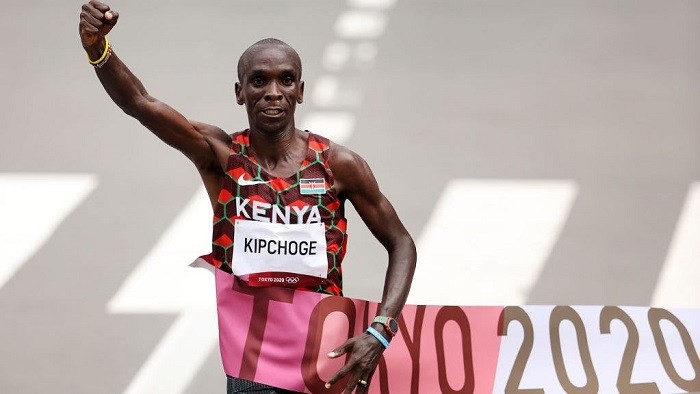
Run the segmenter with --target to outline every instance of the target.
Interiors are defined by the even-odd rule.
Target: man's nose
[[[268,90],[267,90],[265,95],[265,99],[269,101],[277,101],[282,99],[282,92],[279,85],[276,81],[274,81],[269,84],[268,85]]]

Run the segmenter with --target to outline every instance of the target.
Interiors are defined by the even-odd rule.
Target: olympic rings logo
[[[297,284],[299,281],[300,280],[299,277],[286,277],[286,283],[291,284]]]

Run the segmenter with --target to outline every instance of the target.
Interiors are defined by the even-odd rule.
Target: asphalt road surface
[[[686,285],[699,276],[700,193],[700,3],[695,1],[514,1],[325,0],[129,2],[113,0],[121,19],[110,36],[115,50],[154,95],[194,119],[216,124],[231,132],[244,128],[247,121],[233,94],[236,59],[247,46],[263,37],[277,37],[296,47],[303,60],[307,100],[299,109],[300,125],[334,138],[361,154],[371,165],[382,188],[421,247],[417,284],[411,300],[461,303],[594,304],[700,306],[700,292]],[[7,0],[0,15],[2,141],[0,153],[0,252],[10,256],[0,277],[0,393],[103,393],[140,392],[134,379],[179,316],[178,307],[153,308],[141,313],[111,313],[107,306],[131,274],[147,258],[200,188],[196,170],[180,153],[166,146],[110,102],[86,61],[76,32],[81,2]],[[344,264],[346,296],[379,300],[386,261],[383,250],[352,212],[349,253]],[[217,349],[205,346],[201,361],[185,367],[177,391],[188,393],[223,393],[225,382]],[[173,267],[186,265],[197,255],[182,255],[169,261]]]

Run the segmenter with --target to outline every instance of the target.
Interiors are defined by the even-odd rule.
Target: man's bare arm
[[[416,254],[414,242],[402,223],[393,207],[386,197],[381,192],[377,182],[367,163],[357,154],[343,147],[339,147],[335,162],[334,175],[339,183],[338,187],[353,205],[371,232],[387,250],[389,259],[381,306],[378,313],[385,316],[398,317],[406,301],[412,280],[416,262]],[[378,329],[384,330],[380,325]]]
[[[330,163],[335,177],[337,186],[340,194],[350,200],[360,216],[373,234],[387,250],[389,258],[382,299],[378,314],[397,318],[401,312],[406,301],[415,269],[416,261],[416,251],[414,242],[398,217],[392,205],[381,192],[375,178],[366,162],[357,154],[342,146],[334,145]],[[348,373],[352,376],[345,392],[350,394],[354,389],[358,393],[367,393],[367,386],[358,385],[359,380],[370,381],[383,350],[376,339],[365,333],[351,339],[333,352],[333,358],[346,353],[351,353],[348,363],[329,380],[329,385],[334,383]],[[381,324],[376,323],[372,326],[390,341],[391,337]]]
[[[110,57],[100,68],[96,68],[96,74],[111,99],[127,114],[137,119],[163,141],[184,153],[201,171],[211,167],[214,162],[220,162],[216,156],[216,150],[226,149],[228,136],[219,128],[204,124],[191,122],[177,111],[148,94],[144,86],[115,53],[111,53]],[[80,17],[79,31],[82,43],[90,59],[97,60],[105,53],[105,37],[117,22],[119,15],[107,5],[96,0],[83,5]]]

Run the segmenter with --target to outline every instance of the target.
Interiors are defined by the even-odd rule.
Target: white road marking
[[[216,303],[212,275],[207,271],[193,269],[187,265],[198,256],[209,252],[211,248],[212,208],[206,193],[202,187],[194,196],[136,268],[129,276],[107,306],[108,312],[113,313],[180,313],[183,309],[210,308]]]
[[[376,43],[369,41],[365,41],[357,44],[355,48],[355,57],[356,67],[360,69],[369,69],[374,65],[374,61],[378,53],[378,49]]]
[[[216,303],[213,277],[209,271],[189,267],[188,263],[211,249],[210,241],[212,209],[203,187],[195,195],[129,277],[108,304],[106,309],[111,313],[182,313],[138,372],[125,392],[130,394],[151,393],[180,393],[184,391],[217,343]]]
[[[301,122],[302,128],[322,135],[336,143],[343,144],[348,140],[354,130],[355,122],[355,116],[348,112],[313,112],[304,117],[303,121]]]
[[[218,335],[218,329],[215,311],[193,309],[181,314],[178,319],[169,329],[132,381],[124,393],[131,394],[142,394],[151,393],[174,394],[184,392],[210,353],[216,347]]]
[[[694,182],[691,186],[677,223],[673,238],[652,299],[652,305],[662,307],[700,307],[700,182]]]
[[[359,8],[368,8],[383,9],[385,10],[394,7],[398,0],[349,0],[348,2],[351,6]]]
[[[97,184],[97,177],[90,174],[69,174],[5,173],[0,175],[0,246],[2,253],[2,264],[0,264],[0,289],[36,251],[40,249],[66,217],[93,191]]]
[[[376,39],[384,33],[387,23],[387,17],[383,14],[379,12],[367,11],[346,11],[339,16],[334,27],[337,35],[342,38],[347,39]]]
[[[463,179],[451,181],[444,190],[418,242],[418,263],[408,302],[414,304],[463,305],[518,305],[524,303],[552,249],[565,222],[577,192],[577,186],[573,181],[525,180],[474,180]]]
[[[340,83],[337,77],[330,75],[326,75],[319,77],[315,84],[311,95],[315,105],[322,107],[328,107],[336,100],[339,93]]]
[[[333,42],[326,47],[322,56],[322,64],[327,71],[338,71],[345,65],[350,58],[351,54],[350,46],[344,42]]]
[[[332,75],[324,75],[317,80],[311,93],[311,97],[315,105],[321,108],[336,107],[353,107],[360,104],[362,96],[358,90],[346,87],[342,87],[338,78]]]

